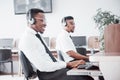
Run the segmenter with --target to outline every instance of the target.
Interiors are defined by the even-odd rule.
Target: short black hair
[[[28,10],[27,15],[27,19],[35,18],[33,17],[40,12],[40,13],[44,13],[44,11],[40,9],[36,8],[32,8]]]
[[[67,16],[63,18],[61,22],[63,23],[67,22],[65,21],[68,20],[75,19],[71,16]]]
[[[65,22],[67,20],[75,19],[71,16],[68,16],[64,17]]]
[[[70,20],[73,19],[73,20],[75,19],[71,16],[67,16],[63,18],[61,22],[63,25],[64,26],[66,26],[67,25],[66,20]]]

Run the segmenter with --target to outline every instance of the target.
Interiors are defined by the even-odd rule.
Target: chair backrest
[[[11,49],[0,49],[0,61],[7,61],[12,59],[12,56]]]
[[[22,51],[20,51],[20,59],[23,71],[24,74],[27,79],[32,79],[37,77],[37,73],[35,72],[31,63]]]
[[[80,47],[81,48],[76,48],[77,52],[81,54],[86,56],[86,51],[87,53],[86,48]]]
[[[99,39],[100,41],[99,36],[91,36],[89,37],[88,38],[88,48],[100,49],[98,48],[100,48],[99,44],[100,45]]]
[[[58,58],[63,61],[65,61],[64,56],[63,58],[62,51],[61,50],[57,50]]]

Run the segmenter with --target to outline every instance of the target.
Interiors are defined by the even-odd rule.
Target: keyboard
[[[80,69],[86,69],[84,68],[88,65],[84,64],[79,65],[77,68]]]
[[[80,69],[93,70],[99,70],[99,67],[91,63],[88,63],[80,65],[76,68]]]

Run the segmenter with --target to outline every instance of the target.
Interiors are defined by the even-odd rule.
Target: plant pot
[[[113,54],[117,55],[115,54],[120,55],[120,24],[110,24],[112,25],[108,25],[105,29],[104,35],[105,49],[105,53],[109,53],[110,54],[115,53]]]

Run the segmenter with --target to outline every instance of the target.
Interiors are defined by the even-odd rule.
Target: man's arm
[[[76,51],[71,50],[66,53],[69,55],[69,56],[79,60],[81,59],[86,60],[90,59],[88,58],[90,57],[82,55],[79,53],[74,52]]]
[[[85,64],[85,61],[83,60],[75,60],[77,61],[68,62],[67,65],[68,68],[76,68],[81,64]]]

